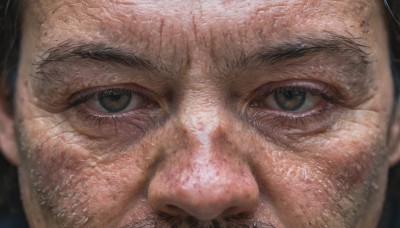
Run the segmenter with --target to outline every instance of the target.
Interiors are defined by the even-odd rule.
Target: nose
[[[202,221],[209,221],[224,216],[238,215],[242,213],[250,213],[255,210],[258,202],[259,190],[257,183],[246,161],[238,156],[231,143],[223,143],[219,140],[214,142],[210,138],[210,146],[205,148],[198,144],[189,146],[166,159],[159,167],[150,183],[148,191],[148,199],[153,209],[171,216],[177,216],[181,217],[190,216]]]
[[[150,203],[155,210],[174,216],[191,216],[203,221],[215,219],[223,215],[236,215],[242,213],[251,212],[255,207],[257,203],[259,191],[256,183],[248,168],[242,167],[235,169],[228,166],[232,165],[216,159],[203,162],[205,163],[190,164],[189,167],[175,167],[157,174],[154,178],[149,187],[149,191],[148,196]]]

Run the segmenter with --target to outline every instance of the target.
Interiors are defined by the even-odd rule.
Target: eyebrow
[[[358,65],[365,66],[369,64],[368,58],[370,54],[366,51],[371,48],[358,42],[361,38],[349,37],[329,32],[325,32],[319,38],[315,35],[310,35],[296,38],[292,41],[271,45],[266,45],[250,53],[242,53],[235,59],[226,59],[223,73],[234,71],[251,67],[268,66],[292,60],[324,53],[328,56],[347,56],[355,60],[348,63]],[[159,62],[152,61],[141,56],[135,53],[125,51],[119,48],[112,47],[102,43],[92,43],[74,44],[68,40],[58,45],[45,51],[42,58],[36,62],[39,72],[43,74],[45,66],[51,63],[61,62],[78,57],[81,58],[121,64],[137,70],[142,70],[154,73],[169,72],[167,66]]]
[[[87,43],[75,45],[68,41],[67,41],[45,51],[39,61],[36,62],[37,67],[41,73],[45,66],[51,63],[61,62],[78,57],[84,59],[89,59],[101,61],[106,62],[111,62],[124,65],[138,70],[142,70],[150,72],[158,72],[167,71],[167,68],[164,64],[151,61],[141,56],[131,52],[127,52],[118,48],[108,46],[102,43]]]
[[[268,66],[295,59],[298,59],[309,56],[315,56],[319,54],[325,54],[328,56],[345,56],[355,60],[348,63],[365,66],[370,63],[369,58],[370,54],[368,53],[369,47],[360,43],[360,38],[349,37],[327,32],[321,37],[317,38],[314,36],[308,36],[296,38],[294,41],[277,44],[260,48],[257,51],[249,53],[242,53],[238,58],[231,62],[226,62],[226,67],[230,70],[234,70],[246,68],[250,66],[255,66],[264,65]]]

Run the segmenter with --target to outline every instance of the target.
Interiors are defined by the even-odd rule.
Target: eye
[[[313,108],[319,104],[323,100],[321,96],[316,94],[316,91],[301,87],[280,87],[267,94],[265,98],[261,100],[261,105],[271,109],[284,111],[289,112],[304,112],[309,110]]]
[[[121,84],[107,87],[96,87],[77,92],[69,99],[67,108],[65,113],[68,117],[72,126],[80,132],[95,138],[100,137],[104,139],[108,137],[113,138],[117,134],[123,133],[137,140],[145,135],[147,131],[161,124],[166,117],[165,109],[161,108],[162,97],[155,93],[147,89],[135,84]]]
[[[329,126],[334,120],[333,115],[341,106],[341,97],[339,92],[333,87],[324,83],[316,81],[283,81],[281,82],[271,82],[255,90],[251,99],[249,107],[246,111],[246,117],[250,123],[264,134],[275,138],[281,135],[286,135],[302,133],[303,134],[313,132],[321,132]],[[281,134],[278,134],[279,130]]]
[[[76,99],[70,104],[71,107],[80,106],[88,111],[93,112],[99,114],[107,115],[122,114],[129,111],[141,109],[146,108],[151,108],[158,107],[156,102],[152,101],[152,100],[142,93],[130,88],[110,88],[108,89],[101,89],[94,91],[90,91],[82,95],[78,95]]]
[[[132,95],[132,92],[128,90],[114,89],[111,89],[99,92],[98,91],[97,97],[89,102],[88,103],[100,111],[110,113],[115,113],[122,112],[127,109],[134,108],[142,101],[142,98],[136,95]]]

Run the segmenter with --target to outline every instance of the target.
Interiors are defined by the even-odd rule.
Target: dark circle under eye
[[[299,88],[281,88],[283,89],[279,89],[274,92],[274,96],[276,103],[282,110],[289,111],[295,111],[300,108],[302,107],[305,102],[307,97],[307,93],[308,92],[303,89]]]
[[[107,111],[117,113],[115,112],[120,112],[127,108],[131,101],[132,97],[131,93],[124,91],[117,91],[109,90],[100,93],[98,99],[100,105]]]

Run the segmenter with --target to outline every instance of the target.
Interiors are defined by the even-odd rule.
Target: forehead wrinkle
[[[376,2],[368,2],[361,0],[350,1],[346,0],[324,1],[311,0],[309,1],[285,1],[285,3],[274,1],[270,1],[269,5],[262,5],[255,9],[252,14],[242,21],[235,21],[235,23],[229,23],[220,22],[209,29],[211,36],[211,55],[214,62],[218,62],[222,56],[232,56],[233,52],[236,56],[240,56],[242,52],[246,53],[258,46],[264,46],[269,43],[272,44],[282,42],[282,39],[290,41],[296,39],[300,36],[306,36],[310,34],[322,35],[328,31],[345,36],[363,38],[363,41],[368,42],[376,38],[373,36],[365,36],[362,31],[361,24],[369,24],[364,22],[370,20],[376,16],[378,12]],[[319,4],[317,9],[315,4]],[[341,19],[346,17],[346,21]],[[320,19],[327,18],[324,20]]]
[[[243,5],[235,9],[231,9],[232,4],[238,4],[232,2],[194,1],[185,8],[175,11],[173,4],[164,11],[159,8],[164,3],[157,1],[145,1],[136,1],[113,1],[106,4],[91,0],[76,1],[66,0],[57,2],[66,2],[65,6],[57,8],[57,3],[51,4],[57,9],[52,11],[52,15],[63,12],[61,8],[68,7],[80,17],[84,17],[87,24],[97,24],[94,35],[82,34],[93,39],[104,39],[108,42],[140,46],[142,52],[152,53],[159,57],[163,55],[173,59],[180,56],[180,63],[187,63],[193,55],[193,50],[200,49],[211,52],[212,57],[223,58],[243,49],[248,50],[256,43],[274,42],[279,41],[282,37],[289,38],[304,30],[321,30],[320,26],[312,24],[322,17],[328,17],[337,18],[331,22],[323,22],[321,26],[327,23],[331,26],[337,22],[341,14],[347,17],[352,25],[364,18],[371,17],[373,8],[377,4],[373,1],[357,0],[352,1],[348,0],[324,1],[313,0],[305,1],[296,0],[280,1],[250,1],[251,7],[247,8]],[[206,8],[210,8],[217,4],[215,12],[204,13]],[[53,2],[55,1],[41,0],[40,2]],[[237,10],[245,12],[239,15]]]
[[[357,0],[339,0],[329,1],[313,0],[305,1],[301,0],[275,1],[247,1],[247,5],[229,1],[216,2],[212,1],[192,1],[186,4],[178,4],[179,7],[168,4],[166,7],[164,1],[135,1],[118,1],[109,1],[107,5],[102,2],[90,0],[73,1],[69,0],[59,1],[40,0],[34,2],[41,6],[41,11],[45,12],[51,9],[51,13],[47,13],[48,16],[56,14],[59,9],[64,7],[84,9],[85,16],[90,16],[114,26],[116,25],[114,21],[122,22],[123,24],[135,22],[140,17],[141,19],[148,18],[146,23],[154,19],[179,17],[178,22],[186,29],[194,23],[196,23],[198,28],[204,27],[206,29],[214,24],[226,23],[227,21],[231,21],[242,24],[251,22],[258,18],[265,19],[288,18],[285,20],[293,20],[291,15],[300,16],[304,19],[311,15],[319,19],[330,12],[336,15],[341,12],[346,14],[347,17],[352,16],[357,17],[366,14],[376,7],[375,1]],[[206,12],[208,9],[215,9],[211,12]],[[192,19],[196,17],[196,22]]]
[[[55,16],[60,11],[68,9],[66,8],[70,9],[74,6],[78,5],[83,8],[85,6],[83,1],[72,1],[68,0],[62,1],[40,0],[23,0],[24,6],[26,11],[35,15],[36,22],[41,25],[50,20],[53,19],[54,14]],[[70,10],[67,12],[71,14],[75,12]],[[73,16],[71,15],[65,15],[68,16]]]
[[[47,49],[68,40],[78,43],[83,42],[98,42],[107,43],[127,48],[132,48],[136,52],[144,53],[150,58],[156,61],[167,60],[171,66],[175,66],[177,72],[187,60],[186,48],[191,45],[185,45],[186,41],[185,29],[182,29],[180,24],[174,24],[158,15],[146,12],[139,13],[134,4],[126,4],[122,1],[111,1],[115,3],[99,4],[99,1],[62,1],[67,3],[59,7],[55,4],[44,5],[45,0],[36,3],[43,8],[35,11],[52,11],[47,14],[47,19],[43,20],[43,25],[40,32],[42,38],[41,43],[37,46],[39,51]],[[145,4],[148,6],[152,4]]]

